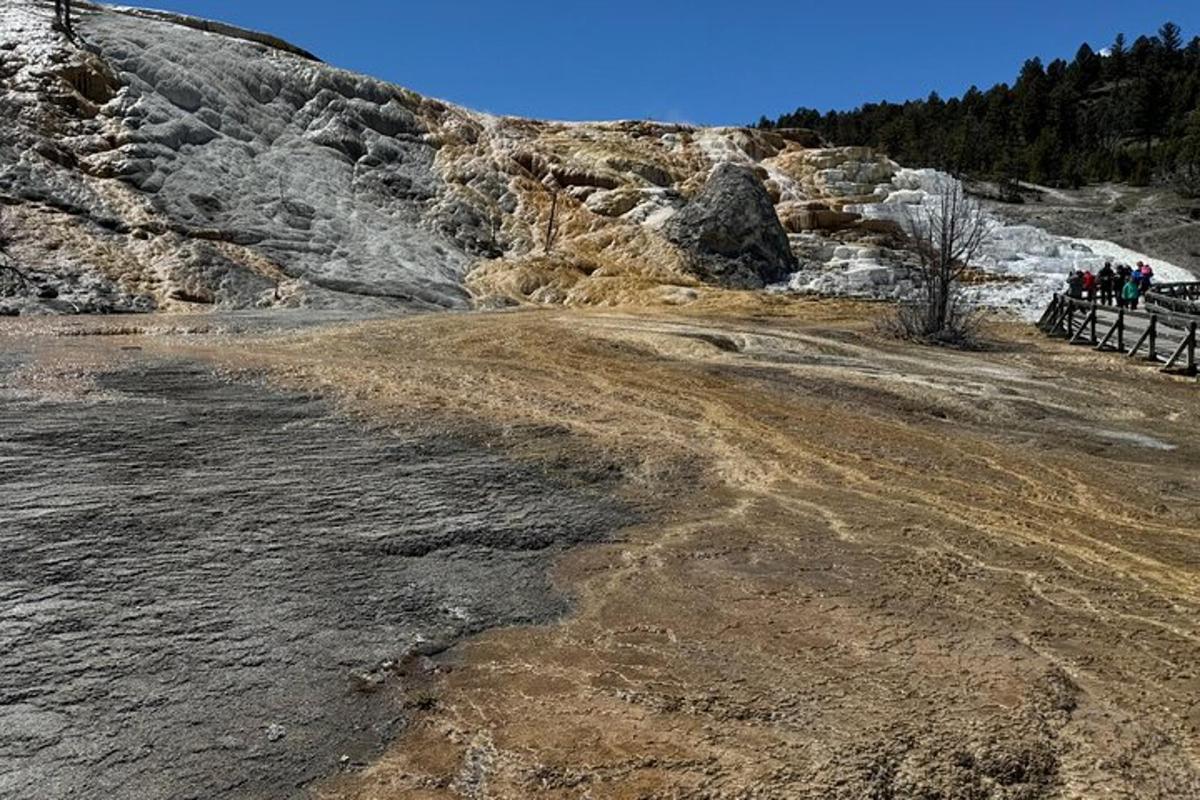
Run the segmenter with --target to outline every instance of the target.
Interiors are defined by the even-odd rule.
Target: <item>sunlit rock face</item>
[[[767,191],[751,168],[725,162],[716,167],[702,191],[686,206],[666,223],[664,232],[670,240],[687,252],[686,264],[690,272],[702,280],[732,288],[755,289],[784,279],[796,269],[797,261],[791,250],[787,234],[779,220]]]
[[[18,80],[3,100],[18,113],[5,115],[17,143],[0,165],[0,192],[22,203],[11,225],[27,246],[16,253],[29,269],[46,273],[99,272],[122,292],[155,304],[181,302],[240,306],[280,301],[297,294],[309,303],[390,302],[453,306],[467,301],[461,283],[472,257],[451,239],[424,222],[445,186],[434,168],[440,130],[450,130],[455,111],[380,82],[331,68],[298,54],[247,39],[204,32],[184,24],[111,11],[84,11],[80,23],[80,50],[50,31],[41,3],[7,3],[0,22],[7,72]],[[51,237],[59,247],[39,253],[36,246]]]
[[[776,210],[790,230],[827,237],[858,224],[844,209],[893,176],[896,165],[861,148],[825,149],[811,132],[696,127],[648,122],[556,123],[483,115],[329,65],[268,36],[190,18],[115,8],[81,10],[75,44],[50,29],[51,9],[34,0],[10,0],[0,8],[0,195],[10,240],[5,258],[31,278],[24,291],[0,286],[0,304],[23,313],[229,307],[450,308],[492,303],[611,304],[658,299],[707,282],[746,288],[786,277],[792,255],[781,248]],[[671,220],[700,196],[716,164],[744,166],[746,205],[722,208],[726,220],[762,221],[762,236],[735,235],[722,245],[728,264],[758,265],[725,273],[698,266],[697,251]]]

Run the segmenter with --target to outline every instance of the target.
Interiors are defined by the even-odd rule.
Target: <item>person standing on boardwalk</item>
[[[1098,279],[1101,301],[1104,306],[1113,305],[1115,291],[1114,293],[1116,275],[1109,261],[1099,272]]]
[[[1122,291],[1122,296],[1125,302],[1125,307],[1129,308],[1137,311],[1140,292],[1138,282],[1132,275],[1126,282]]]
[[[1082,299],[1083,291],[1083,275],[1081,271],[1075,271],[1069,275],[1067,282],[1068,296],[1074,299]]]
[[[1088,269],[1083,275],[1083,288],[1087,301],[1094,303],[1095,301],[1097,286],[1095,275]]]

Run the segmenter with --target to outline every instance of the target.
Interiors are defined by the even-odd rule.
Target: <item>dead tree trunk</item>
[[[27,292],[29,288],[29,280],[22,270],[10,265],[0,264],[0,276],[5,276],[15,281],[19,286],[21,291]]]
[[[923,305],[903,321],[908,333],[924,339],[956,338],[962,318],[960,284],[965,273],[985,242],[988,230],[987,221],[978,202],[968,196],[959,181],[947,176],[938,181],[927,201],[906,213],[906,231],[919,260],[918,270],[923,286]]]

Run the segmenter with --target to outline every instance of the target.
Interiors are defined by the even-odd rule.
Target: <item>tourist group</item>
[[[1132,268],[1127,265],[1119,265],[1114,267],[1110,261],[1096,274],[1089,271],[1076,271],[1067,278],[1067,293],[1070,297],[1108,305],[1115,305],[1120,308],[1138,309],[1140,297],[1150,289],[1154,274],[1151,265],[1140,262]]]

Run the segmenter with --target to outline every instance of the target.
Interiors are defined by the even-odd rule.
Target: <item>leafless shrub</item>
[[[921,300],[900,303],[893,314],[883,317],[876,328],[883,334],[895,338],[918,341],[930,344],[967,349],[979,349],[984,347],[983,327],[987,319],[985,311],[968,302],[960,291],[955,291],[951,296],[945,324],[942,330],[931,334],[924,333],[929,313],[926,304]]]
[[[62,30],[69,36],[73,35],[71,0],[55,0],[55,20],[54,25],[55,29]]]
[[[902,337],[938,344],[969,345],[978,338],[980,316],[963,295],[961,287],[963,277],[987,240],[988,225],[979,201],[967,194],[959,181],[944,176],[935,187],[932,199],[907,211],[903,224],[910,246],[918,257],[917,273],[920,285],[916,300],[900,305],[893,321],[894,332]]]
[[[7,211],[4,206],[0,206],[0,254],[6,253],[12,239],[12,231],[10,219]]]

